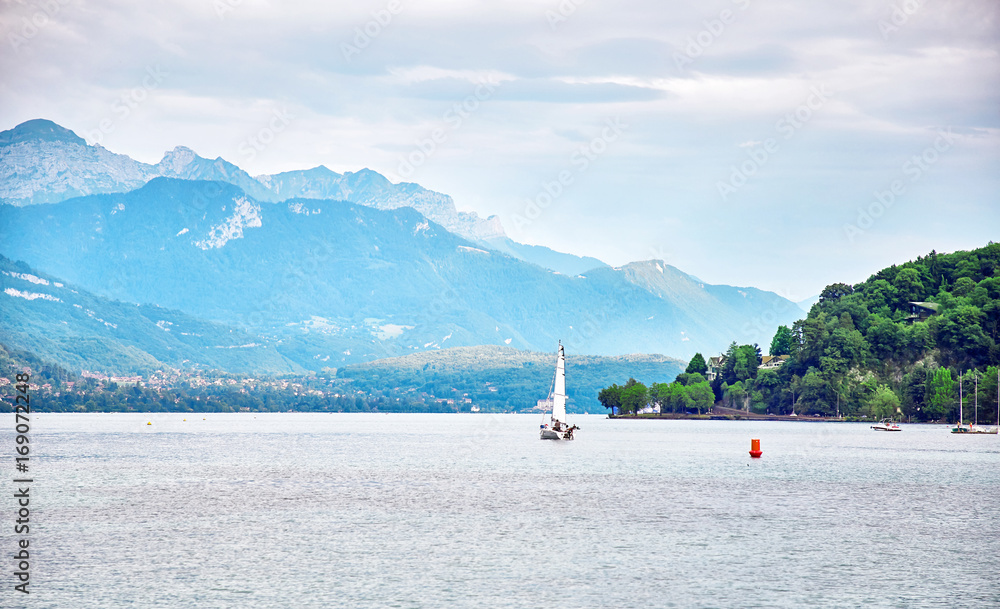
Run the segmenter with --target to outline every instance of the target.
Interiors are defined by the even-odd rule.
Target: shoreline
[[[770,415],[716,407],[712,412],[704,414],[671,413],[627,414],[608,414],[607,419],[623,419],[682,420],[716,420],[771,421],[810,422],[843,423],[865,423],[874,424],[879,421],[872,419],[866,419],[838,417],[829,417],[805,415]],[[919,424],[950,425],[945,421],[926,421]],[[911,424],[915,423],[899,421],[900,423]]]

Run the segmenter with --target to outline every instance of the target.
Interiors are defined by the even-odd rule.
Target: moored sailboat
[[[575,425],[570,426],[566,420],[565,352],[560,340],[558,350],[556,368],[552,389],[550,393],[551,410],[548,423],[542,423],[540,430],[540,439],[563,440],[574,440],[573,432],[579,428]]]
[[[978,423],[978,371],[975,371],[975,380],[976,384],[975,397],[975,407],[974,422],[970,425],[963,425],[963,401],[961,379],[960,375],[959,389],[960,397],[959,420],[957,426],[951,429],[951,433],[956,434],[985,434],[996,435],[1000,434],[1000,370],[998,370],[997,400],[998,408],[997,415],[998,425],[994,426],[980,426]]]

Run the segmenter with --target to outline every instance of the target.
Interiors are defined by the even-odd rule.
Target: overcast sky
[[[342,2],[267,2],[259,0],[118,1],[2,0],[0,71],[0,130],[32,118],[48,118],[107,148],[152,164],[175,145],[186,145],[207,158],[223,157],[255,175],[323,165],[340,172],[370,167],[395,181],[411,181],[453,196],[459,209],[498,216],[513,239],[598,258],[615,265],[657,257],[709,282],[762,287],[799,301],[835,281],[859,282],[878,269],[928,252],[974,248],[1000,237],[1000,25],[996,0],[817,1],[381,0]]]

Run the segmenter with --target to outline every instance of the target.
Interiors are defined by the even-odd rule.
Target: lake
[[[945,426],[903,425],[902,433],[873,432],[866,423],[622,420],[570,415],[581,428],[574,442],[539,441],[540,415],[440,414],[38,414],[32,415],[32,595],[13,594],[11,493],[3,503],[4,606],[71,608],[152,607],[402,607],[565,608],[690,607],[1000,607],[1000,437],[954,435]],[[761,438],[762,460],[749,459],[750,438]],[[2,434],[12,457],[11,423]]]

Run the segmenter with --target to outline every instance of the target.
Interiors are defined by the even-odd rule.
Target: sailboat
[[[959,385],[960,403],[958,423],[956,427],[952,428],[951,433],[955,434],[970,433],[971,429],[968,427],[963,427],[963,419],[964,421],[963,411],[962,378],[961,373],[959,376]]]
[[[566,422],[565,352],[560,340],[558,347],[558,351],[555,374],[549,398],[552,406],[548,423],[542,423],[540,427],[540,439],[547,440],[570,440],[574,439],[573,432],[579,428],[575,425],[571,426]]]
[[[998,370],[998,426],[979,426],[978,421],[978,371],[975,371],[976,390],[975,395],[975,407],[974,424],[963,427],[962,404],[962,396],[961,375],[959,384],[960,394],[960,398],[959,421],[957,426],[952,429],[951,433],[956,434],[985,434],[998,435],[1000,432],[1000,370]]]

